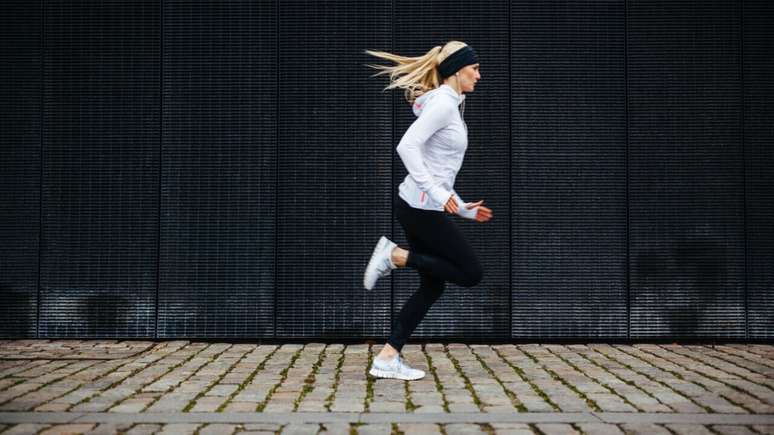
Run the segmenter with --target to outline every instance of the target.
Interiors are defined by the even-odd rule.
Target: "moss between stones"
[[[187,412],[194,407],[197,401],[202,397],[222,379],[226,374],[225,372],[213,382],[210,383],[207,388],[200,392],[183,408],[182,412]],[[200,369],[215,360],[233,346],[232,345],[225,348],[220,352],[212,356],[209,362],[203,365]],[[150,407],[154,403],[164,396],[162,395],[153,402],[152,402],[146,407]],[[180,383],[184,382],[195,374],[194,372]]]
[[[648,374],[637,371],[634,367],[623,362],[614,357],[608,355],[597,350],[592,348],[592,350],[602,355],[607,358],[620,364],[626,368],[645,377],[646,378],[665,387],[676,394],[687,399],[689,401],[709,413],[713,412],[711,408],[707,406],[701,405],[691,398],[680,393],[672,388],[666,383],[656,379]],[[647,363],[647,362],[635,356],[631,355],[616,347],[617,350],[623,353],[639,360]],[[649,363],[647,364],[656,367]]]
[[[276,346],[270,353],[265,356],[263,360],[238,387],[230,396],[228,400],[219,407],[216,412],[222,412],[225,407],[230,403],[232,399],[238,395],[246,386],[250,384],[257,373],[263,370],[267,361],[276,353],[280,346]],[[249,351],[246,355],[250,353]]]
[[[270,400],[272,396],[276,390],[285,380],[288,372],[291,367],[293,367],[295,362],[298,358],[305,347],[304,345],[296,351],[290,361],[289,365],[287,366],[280,372],[281,378],[272,388],[268,393],[266,399],[257,405],[256,412],[262,412]]]
[[[550,400],[549,396],[530,380],[527,377],[524,371],[519,367],[514,365],[506,358],[501,355],[497,349],[493,347],[493,351],[508,365],[520,376],[523,381],[530,385],[530,386],[536,394],[540,397],[557,411],[562,411],[557,404]],[[527,355],[529,357],[534,360],[531,356]]]
[[[325,400],[324,408],[329,412],[331,407],[335,397],[340,380],[341,369],[345,356],[345,348],[342,348],[341,353],[337,361],[337,365],[335,369],[335,373],[333,390]]]
[[[455,367],[457,371],[464,380],[465,381],[466,389],[470,392],[474,402],[479,408],[483,412],[482,403],[475,392],[469,379],[464,373],[461,368],[458,361],[451,355],[448,349],[448,346],[444,344],[444,351]]]
[[[485,369],[500,385],[513,404],[519,412],[527,412],[526,407],[520,401],[514,392],[507,389],[499,378],[495,374],[494,372],[484,361],[476,352],[471,349],[471,352]]]
[[[426,349],[426,345],[422,344],[422,350],[426,358],[429,370],[433,376],[436,388],[436,389],[441,395],[442,400],[443,404],[443,408],[446,412],[450,412],[447,399],[443,390],[443,386],[440,381],[435,368],[432,362],[432,359]]]
[[[566,381],[562,378],[556,373],[552,370],[548,368],[544,365],[538,362],[538,360],[527,352],[525,349],[519,349],[537,364],[543,368],[553,379],[558,381],[564,385],[569,389],[574,392],[585,401],[588,406],[595,411],[602,411],[600,407],[592,400],[579,390],[573,385]]]
[[[365,368],[366,388],[366,395],[364,399],[364,411],[368,412],[370,409],[370,403],[373,399],[374,395],[373,386],[374,381],[373,377],[369,376],[368,373],[373,360],[373,345],[369,343],[368,348],[368,361]]]
[[[329,345],[326,344],[323,348],[318,357],[317,361],[313,364],[312,371],[304,380],[304,385],[300,394],[298,398],[294,402],[294,406],[293,410],[296,411],[306,395],[314,389],[314,384],[316,377],[316,375],[325,357],[325,351]]]

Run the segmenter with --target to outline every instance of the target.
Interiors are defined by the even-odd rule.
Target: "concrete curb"
[[[743,425],[774,425],[774,414],[722,414],[682,413],[574,412],[556,413],[552,412],[522,413],[414,413],[308,412],[254,413],[181,412],[173,413],[124,413],[106,412],[84,413],[56,412],[0,412],[0,423],[10,424],[29,423],[157,423],[161,424],[178,423],[327,423],[441,423],[609,423],[613,424],[634,423],[666,424],[673,423]]]

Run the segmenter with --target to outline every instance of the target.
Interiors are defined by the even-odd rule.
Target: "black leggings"
[[[399,351],[435,301],[440,297],[444,290],[446,281],[465,287],[471,287],[481,282],[483,271],[477,256],[457,225],[451,219],[451,215],[443,211],[425,210],[412,207],[396,194],[395,201],[395,209],[397,218],[404,230],[409,246],[409,252],[406,265],[417,270],[420,276],[420,286],[404,304],[397,318],[393,323],[388,343]]]

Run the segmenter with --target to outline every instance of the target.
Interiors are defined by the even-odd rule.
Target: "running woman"
[[[368,374],[377,377],[416,380],[425,376],[425,371],[409,366],[400,353],[408,338],[443,291],[447,281],[466,287],[476,286],[482,278],[483,271],[476,254],[457,226],[446,213],[481,222],[490,220],[493,212],[483,205],[483,200],[467,204],[453,188],[456,176],[461,167],[468,142],[464,111],[465,93],[472,92],[480,78],[478,56],[471,47],[461,41],[450,41],[444,45],[434,47],[423,56],[405,57],[381,51],[365,50],[369,54],[396,62],[396,66],[367,65],[382,71],[373,75],[390,73],[391,83],[385,90],[398,87],[405,89],[405,96],[417,118],[406,131],[397,147],[397,151],[408,172],[394,201],[396,216],[405,233],[409,248],[403,249],[383,235],[377,243],[364,273],[364,288],[371,290],[378,279],[388,276],[393,269],[408,267],[418,270],[421,285],[405,303],[393,324],[389,338],[379,354],[374,359]]]

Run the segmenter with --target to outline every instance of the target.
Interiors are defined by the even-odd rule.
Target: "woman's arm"
[[[472,203],[465,202],[453,188],[453,193],[460,203],[457,212],[457,214],[464,218],[480,222],[486,222],[492,218],[492,210],[483,205],[483,200]],[[474,205],[471,209],[467,208],[472,205]]]
[[[471,209],[466,209],[467,202],[464,201],[454,189],[451,190],[457,200],[458,205],[458,209],[457,214],[462,217],[471,220],[475,220],[477,213],[478,206]]]
[[[432,99],[404,134],[396,150],[409,173],[416,182],[420,190],[425,191],[436,203],[446,204],[453,192],[445,189],[440,182],[433,177],[422,157],[421,146],[437,131],[451,122],[454,108],[447,104],[441,99],[437,97]]]

